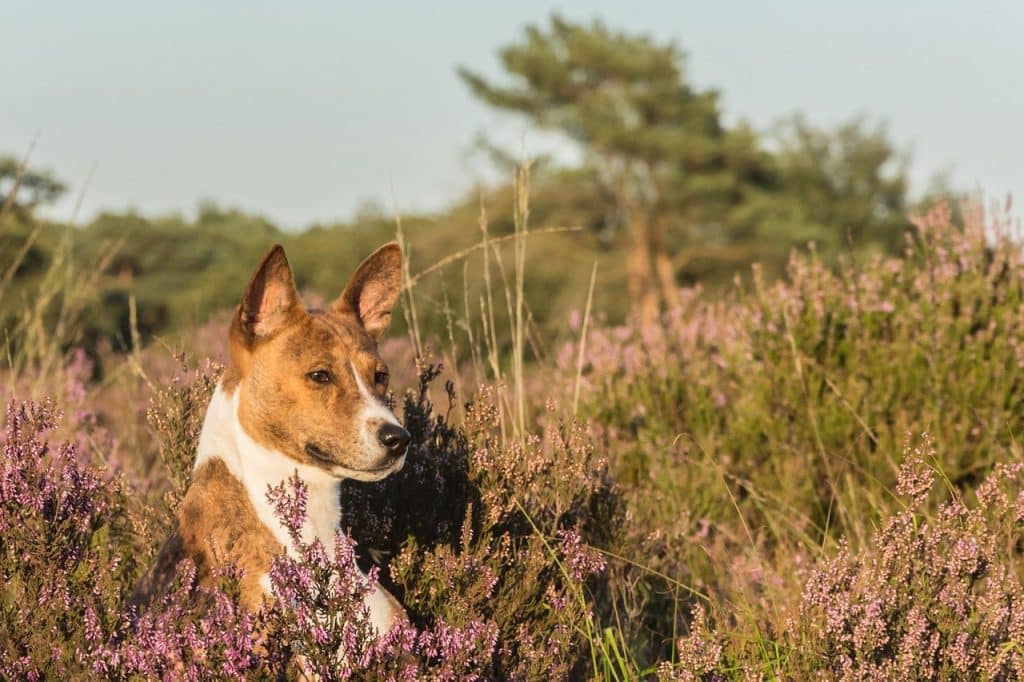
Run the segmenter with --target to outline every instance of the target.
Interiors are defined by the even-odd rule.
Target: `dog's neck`
[[[340,481],[319,469],[295,461],[279,452],[266,448],[254,441],[244,429],[238,417],[239,387],[229,392],[219,385],[212,397],[201,432],[195,464],[197,470],[210,459],[219,458],[243,485],[258,517],[290,553],[294,552],[288,531],[277,517],[267,497],[268,487],[278,485],[297,473],[308,489],[307,514],[302,531],[302,540],[307,544],[318,538],[327,550],[331,550],[340,521]]]

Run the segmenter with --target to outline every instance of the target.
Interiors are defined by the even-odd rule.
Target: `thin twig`
[[[579,346],[576,365],[576,372],[573,399],[572,416],[577,417],[583,364],[587,334],[592,305],[592,301],[598,266],[597,260],[595,258],[592,269],[589,285],[583,321],[580,335]]]
[[[407,279],[404,286],[409,287],[416,284],[422,278],[452,263],[464,258],[485,247],[485,240],[441,259],[429,267]],[[531,235],[582,231],[583,227],[578,226],[558,226],[539,229],[530,230]],[[489,237],[486,241],[486,245],[499,244],[517,239],[515,234],[511,234],[495,238]]]

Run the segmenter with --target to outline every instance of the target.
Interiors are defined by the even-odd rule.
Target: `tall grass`
[[[769,283],[755,270],[722,299],[691,289],[654,325],[602,326],[590,306],[600,282],[596,263],[562,340],[543,340],[532,322],[524,285],[552,227],[529,227],[529,169],[517,174],[513,234],[494,238],[481,207],[478,245],[418,269],[415,235],[396,227],[408,259],[402,302],[419,375],[397,399],[414,440],[406,469],[381,483],[344,485],[345,523],[357,545],[299,547],[300,560],[274,566],[278,605],[253,619],[236,608],[233,572],[225,568],[221,589],[199,595],[187,566],[175,596],[141,622],[125,609],[125,598],[162,538],[169,515],[187,481],[203,403],[216,379],[216,367],[199,362],[223,320],[194,335],[185,364],[157,344],[118,361],[103,354],[101,377],[88,376],[73,323],[50,328],[47,316],[26,307],[9,348],[25,348],[8,370],[9,412],[0,481],[0,567],[6,586],[0,594],[0,668],[6,676],[150,678],[211,675],[255,679],[317,674],[324,678],[665,679],[1012,679],[1024,673],[1021,450],[1024,372],[1024,259],[1006,221],[971,210],[960,225],[943,206],[917,221],[901,258],[851,260],[830,268],[811,251],[794,254],[785,279]],[[379,642],[363,627],[359,583],[348,570],[354,552],[405,605],[412,620]],[[41,278],[39,296],[87,301],[100,295],[90,280],[70,279]],[[449,269],[462,272],[463,290],[432,301],[416,285]],[[282,518],[294,520],[301,511],[302,490],[275,491]],[[443,329],[421,329],[422,305],[438,305]],[[99,427],[109,434],[136,433],[131,449],[97,436]],[[59,533],[76,516],[51,510],[84,509],[74,534]],[[89,483],[73,493],[55,482],[64,475]],[[51,395],[50,406],[17,406],[27,396]],[[265,632],[277,633],[268,648],[257,645]],[[135,384],[131,407],[121,398]]]

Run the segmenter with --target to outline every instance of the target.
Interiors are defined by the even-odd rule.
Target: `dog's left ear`
[[[402,278],[402,252],[397,242],[391,242],[379,248],[364,260],[357,269],[342,294],[332,306],[338,312],[353,312],[373,339],[377,341],[389,325],[393,307],[401,290]]]
[[[247,344],[251,344],[260,339],[271,336],[284,326],[288,318],[299,305],[299,296],[295,286],[293,274],[282,246],[274,245],[263,258],[247,288],[238,308],[233,326],[239,330]]]

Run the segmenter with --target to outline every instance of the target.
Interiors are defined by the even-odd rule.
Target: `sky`
[[[0,152],[22,156],[32,147],[32,165],[55,172],[72,190],[51,212],[53,218],[68,220],[80,201],[79,223],[104,210],[137,210],[148,214],[191,213],[202,199],[259,213],[289,229],[346,219],[368,202],[405,212],[440,210],[494,172],[473,144],[480,134],[529,154],[550,149],[555,142],[528,129],[523,121],[474,100],[454,72],[458,64],[500,77],[497,49],[519,38],[526,24],[544,22],[553,11],[574,20],[600,19],[611,27],[676,42],[687,52],[686,73],[695,86],[720,89],[726,121],[746,120],[762,131],[796,111],[818,126],[834,126],[859,114],[886,124],[893,141],[911,155],[914,186],[923,190],[934,173],[947,172],[958,187],[982,193],[987,201],[1024,196],[1021,125],[1024,121],[1024,2],[870,1],[853,2],[626,2],[464,1],[354,3],[294,1],[60,2],[0,2],[0,47],[4,72],[0,94]]]

